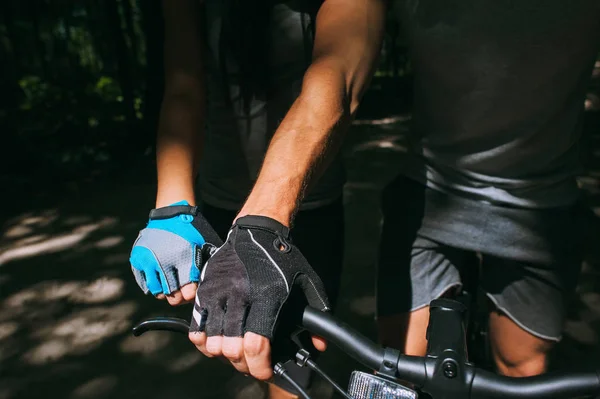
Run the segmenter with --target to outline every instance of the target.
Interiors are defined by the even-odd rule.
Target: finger
[[[249,372],[251,375],[260,380],[267,380],[273,377],[273,371],[271,367],[271,358],[270,360],[271,350],[269,340],[265,337],[252,332],[247,332],[244,336],[243,344],[244,346],[244,353]]]
[[[323,352],[326,350],[327,346],[327,342],[323,338],[316,336],[313,335],[311,338],[312,338],[312,342],[315,348],[320,351]]]
[[[213,356],[221,356],[222,354],[222,348],[223,336],[218,335],[220,336],[211,336],[207,337],[205,346],[208,353]]]
[[[149,290],[155,296],[163,293],[163,289],[162,285],[160,281],[159,274],[156,270],[152,271],[145,272],[146,279],[146,283]]]
[[[132,263],[132,271],[134,275],[136,281],[138,285],[142,290],[146,295],[149,291],[149,290],[147,286],[145,276],[143,272]]]
[[[233,297],[228,300],[226,308],[226,311],[223,323],[223,335],[231,337],[242,337],[244,333],[244,322],[249,308],[247,303],[243,298]]]
[[[236,370],[245,374],[249,374],[249,370],[245,360],[243,346],[243,337],[224,337],[222,343],[222,353],[224,357],[228,359]]]
[[[206,349],[206,342],[207,338],[205,333],[201,332],[190,332],[188,335],[189,340],[195,345],[198,350],[206,356],[209,357],[213,357]]]
[[[164,294],[160,293],[161,294],[157,294],[155,297],[160,300],[162,300],[166,299],[166,296]]]
[[[181,291],[175,291],[170,294],[166,295],[166,298],[169,304],[173,306],[178,305],[182,303],[183,297]]]
[[[154,295],[168,291],[164,291],[158,275],[158,270],[160,270],[160,264],[152,251],[145,247],[137,246],[132,249],[130,257],[130,262],[132,266],[139,271],[141,275],[143,275],[147,289]]]
[[[221,336],[223,333],[223,322],[225,313],[224,306],[220,306],[220,304],[214,303],[208,303],[206,308],[207,310],[205,329],[208,337],[217,336]]]
[[[321,280],[312,269],[306,271],[306,274],[302,274],[297,277],[296,282],[299,284],[303,291],[307,300],[309,306],[322,311],[326,311],[330,310],[329,303],[323,284]]]
[[[190,302],[194,300],[198,285],[195,283],[189,283],[181,287],[181,292],[183,297],[183,301],[188,302]]]

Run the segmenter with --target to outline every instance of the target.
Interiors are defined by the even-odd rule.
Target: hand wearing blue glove
[[[202,266],[214,250],[222,245],[222,241],[213,229],[200,213],[197,206],[191,206],[185,201],[180,201],[169,206],[152,210],[146,228],[141,230],[131,252],[130,261],[135,278],[139,286],[146,294],[150,293],[159,297],[163,294],[176,299],[168,301],[172,304],[178,304],[182,300],[190,302],[194,297]],[[193,284],[188,288],[180,289],[189,284]],[[177,292],[182,290],[183,295]]]

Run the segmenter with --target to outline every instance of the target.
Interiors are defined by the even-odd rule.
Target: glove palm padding
[[[207,335],[243,336],[244,332],[253,332],[271,339],[277,318],[294,285],[298,285],[302,288],[309,305],[323,311],[329,310],[329,306],[322,282],[301,253],[290,241],[288,229],[273,219],[257,216],[247,216],[239,219],[232,228],[224,245],[215,252],[203,270],[194,308],[191,331],[206,331]]]

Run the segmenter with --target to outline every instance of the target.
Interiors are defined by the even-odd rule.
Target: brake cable
[[[292,385],[293,388],[297,390],[304,399],[311,399],[307,392],[290,376],[285,368],[282,363],[277,363],[274,367],[273,371],[275,375],[279,376],[287,382]]]
[[[304,349],[300,349],[296,354],[296,364],[301,367],[308,367],[329,383],[342,396],[347,399],[354,399],[342,388],[322,370],[318,366],[310,357],[310,353]]]

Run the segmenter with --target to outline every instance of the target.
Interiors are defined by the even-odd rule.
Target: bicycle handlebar
[[[466,381],[469,391],[467,396],[472,399],[487,398],[523,398],[527,399],[570,398],[600,393],[600,370],[575,373],[549,373],[534,377],[514,378],[498,375],[467,364]],[[313,333],[336,345],[343,351],[364,365],[372,369],[379,370],[384,360],[384,349],[332,316],[308,307],[304,311],[302,323],[304,328]],[[402,355],[398,358],[397,367],[397,377],[423,388],[427,384],[429,368],[426,357],[415,357]]]
[[[461,383],[466,391],[462,396],[473,399],[491,398],[490,399],[510,398],[543,399],[572,398],[600,393],[600,370],[573,373],[549,373],[535,377],[513,378],[499,375],[477,368],[466,362],[462,375],[464,379]],[[343,322],[326,313],[307,307],[304,312],[302,320],[302,327],[314,334],[337,346],[351,357],[371,369],[380,370],[384,364],[389,365],[389,361],[386,357],[387,350],[376,344]],[[437,359],[429,357],[412,357],[398,354],[394,360],[394,369],[397,378],[409,382],[426,391],[428,387],[444,382],[436,371]],[[162,317],[144,321],[133,328],[133,334],[138,336],[149,330],[165,330],[188,334],[189,324],[186,320]],[[435,386],[438,392],[445,387]]]

